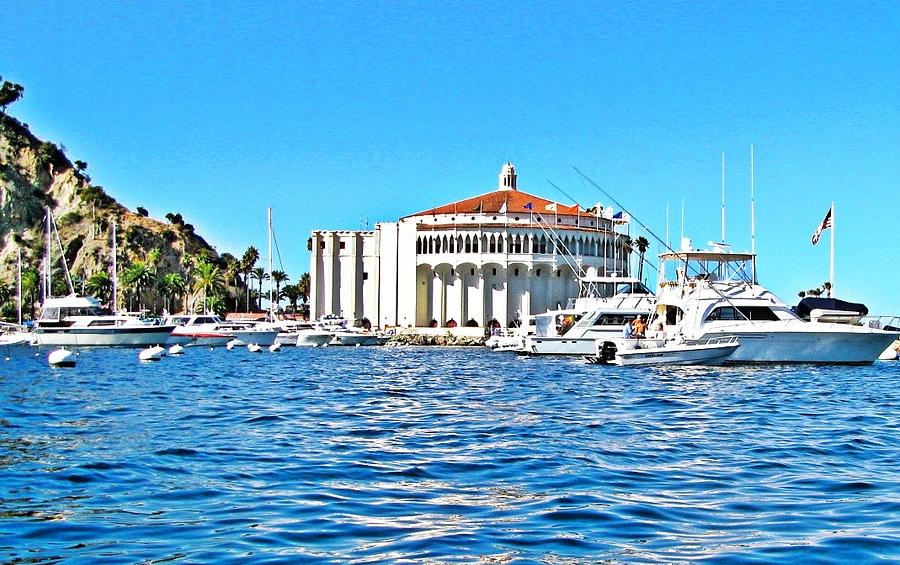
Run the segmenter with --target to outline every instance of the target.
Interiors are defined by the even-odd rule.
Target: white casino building
[[[409,215],[395,222],[376,223],[374,231],[314,230],[310,239],[310,314],[313,319],[331,313],[351,319],[367,318],[374,326],[465,326],[511,325],[526,316],[564,305],[579,294],[579,275],[627,275],[629,249],[620,223],[611,217],[611,209],[594,208],[590,211],[519,191],[514,167],[509,162],[502,167],[497,190]]]

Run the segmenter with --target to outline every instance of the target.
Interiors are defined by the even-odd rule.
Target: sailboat
[[[13,324],[4,322],[0,322],[0,346],[8,346],[29,344],[32,340],[33,336],[30,332],[26,331],[22,324],[22,295],[21,272],[21,250],[17,249],[17,291],[18,313],[17,324]]]
[[[165,344],[174,329],[174,325],[157,325],[132,316],[118,315],[103,307],[100,300],[94,297],[80,296],[75,293],[64,257],[63,264],[70,293],[67,297],[51,297],[52,234],[54,230],[61,250],[62,246],[50,209],[47,213],[47,254],[44,267],[44,298],[39,319],[35,323],[35,337],[38,345],[59,346],[120,346],[141,347]],[[113,229],[113,254],[115,258],[115,231]]]

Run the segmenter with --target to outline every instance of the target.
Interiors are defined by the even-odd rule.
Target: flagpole
[[[835,225],[834,202],[831,203],[831,223],[830,246],[830,269],[829,280],[831,287],[829,290],[829,298],[833,297],[834,291],[835,255]]]

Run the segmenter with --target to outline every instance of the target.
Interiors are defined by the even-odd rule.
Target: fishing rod
[[[673,254],[678,255],[678,253],[657,235],[645,224],[638,218],[630,212],[608,192],[601,187],[584,173],[574,166],[572,167],[580,177],[585,181],[589,183],[609,199],[624,212],[628,214],[635,221],[668,251]],[[727,303],[746,320],[751,320],[733,304],[730,299],[726,296],[718,289],[713,286],[709,280],[705,280],[708,287]],[[702,274],[698,268],[691,266],[685,257],[684,263],[685,268],[693,271],[699,276]]]

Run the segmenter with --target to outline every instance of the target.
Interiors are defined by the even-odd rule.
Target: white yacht
[[[654,299],[653,293],[635,277],[597,276],[582,279],[582,296],[573,300],[567,308],[535,315],[535,333],[525,336],[523,347],[516,352],[528,355],[595,355],[595,340],[621,337],[625,326],[641,315],[646,321],[654,308]]]
[[[23,327],[17,324],[13,324],[4,322],[0,322],[0,346],[29,345],[34,338],[34,335]]]
[[[331,332],[317,327],[309,322],[287,321],[282,326],[276,337],[276,343],[293,346],[302,347],[316,347],[328,345],[335,335]]]
[[[168,316],[165,322],[176,325],[167,344],[172,345],[217,347],[226,345],[234,340],[238,340],[242,344],[254,344],[262,346],[269,346],[274,343],[279,330],[272,328],[260,328],[244,322],[227,322],[212,314],[182,314]]]
[[[727,363],[819,363],[870,364],[898,337],[898,333],[861,325],[851,317],[841,316],[842,323],[833,323],[834,316],[812,316],[809,321],[803,319],[786,303],[756,281],[755,254],[732,252],[720,245],[711,250],[691,250],[690,240],[685,240],[680,251],[661,254],[660,276],[657,298],[657,320],[664,321],[666,334],[670,336],[681,336],[690,343],[725,336],[737,336],[741,346],[727,359]]]
[[[377,332],[374,332],[367,328],[354,325],[350,325],[346,319],[335,315],[327,315],[320,318],[316,324],[319,329],[329,332],[333,335],[329,345],[335,346],[373,346],[384,345],[390,338]]]
[[[142,346],[166,344],[175,326],[168,324],[159,325],[145,321],[133,316],[115,315],[102,308],[99,300],[93,297],[72,295],[67,297],[46,299],[42,306],[40,318],[35,322],[34,333],[38,345],[67,346]]]

